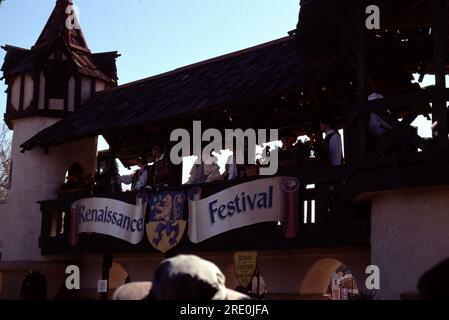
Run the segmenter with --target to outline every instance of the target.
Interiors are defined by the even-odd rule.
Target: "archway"
[[[301,285],[300,292],[301,299],[327,300],[332,299],[340,300],[348,298],[348,294],[353,293],[357,291],[357,284],[351,272],[341,261],[334,258],[323,258],[313,264],[307,273]]]

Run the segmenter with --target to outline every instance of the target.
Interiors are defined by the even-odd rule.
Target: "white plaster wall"
[[[95,92],[97,92],[101,91],[105,89],[105,82],[104,82],[100,80],[96,80],[95,85]]]
[[[53,110],[57,110],[62,111],[64,110],[64,103],[65,103],[64,99],[54,99],[50,98],[49,101],[49,109]]]
[[[352,272],[360,288],[365,283],[365,276],[364,272],[366,268],[370,263],[370,254],[368,248],[346,248],[330,249],[322,248],[320,249],[288,250],[268,251],[260,251],[258,267],[261,275],[265,281],[270,295],[286,296],[299,298],[300,294],[315,295],[322,295],[322,289],[317,287],[316,291],[301,292],[302,284],[308,273],[317,261],[326,258],[333,258],[343,262]],[[145,256],[141,255],[130,256],[122,255],[115,255],[114,262],[120,263],[129,275],[132,282],[143,281],[151,281],[154,274],[160,262],[164,259],[162,255]],[[237,285],[237,281],[235,276],[233,252],[223,252],[221,253],[197,253],[200,257],[213,262],[222,270],[226,277],[226,284],[230,289],[235,289]],[[329,281],[331,274],[336,270],[326,271],[316,275],[316,279],[321,278]]]
[[[68,110],[70,111],[74,111],[75,107],[75,79],[72,75],[72,77],[70,77],[68,84]]]
[[[31,271],[43,273],[46,277],[48,286],[47,299],[52,300],[64,285],[67,278],[66,269],[68,265],[77,265],[80,269],[81,290],[79,293],[85,296],[89,299],[98,299],[96,292],[96,285],[97,281],[101,276],[102,265],[100,256],[89,255],[77,257],[84,261],[82,262],[72,257],[55,256],[49,261],[34,262],[30,261],[13,262],[0,264],[0,272],[3,273],[3,288],[0,297],[9,300],[16,300],[20,299],[20,290],[22,282],[27,274]]]
[[[39,101],[38,108],[40,109],[44,109],[45,105],[45,89],[46,81],[45,76],[43,71],[41,71],[40,73],[39,82],[40,80],[39,89]]]
[[[372,262],[380,267],[381,277],[381,289],[378,296],[383,299],[400,299],[401,294],[407,292],[417,292],[417,282],[423,273],[441,261],[449,257],[449,187],[435,187],[431,188],[402,191],[394,191],[380,194],[375,196],[372,201],[372,221],[371,234]]]
[[[38,243],[41,225],[41,213],[37,201],[55,199],[56,197],[55,191],[59,184],[64,182],[65,175],[70,165],[77,161],[82,165],[86,173],[91,173],[95,171],[96,162],[97,138],[87,139],[50,148],[50,153],[45,155],[43,149],[38,148],[28,152],[22,153],[20,149],[20,145],[40,131],[56,122],[56,119],[42,118],[37,117],[14,121],[14,129],[12,149],[12,155],[13,167],[11,185],[6,204],[0,207],[0,240],[3,240],[2,262],[15,261],[36,261],[43,260]]]
[[[19,110],[20,102],[21,82],[21,78],[20,76],[15,78],[11,86],[11,103],[14,109],[18,111]]]
[[[91,90],[92,88],[91,79],[87,78],[82,78],[81,83],[81,103],[83,103],[88,100],[91,96],[92,95]]]
[[[345,262],[355,276],[358,284],[364,282],[364,270],[369,263],[369,248],[340,248],[338,249],[320,249],[263,251],[259,252],[259,270],[266,283],[270,297],[288,299],[319,299],[322,295],[321,288],[316,291],[300,292],[303,282],[307,275],[313,268],[317,262],[330,257]],[[47,261],[37,262],[17,262],[0,264],[0,271],[4,271],[5,276],[4,280],[3,297],[10,299],[17,299],[21,283],[25,274],[30,270],[43,272],[47,275],[49,286],[49,299],[55,295],[66,278],[65,267],[73,264],[79,266],[80,270],[82,294],[90,299],[98,299],[99,297],[96,293],[97,281],[101,278],[102,270],[102,255],[75,255],[71,257],[67,256],[53,257]],[[113,262],[120,264],[129,275],[132,282],[145,281],[152,281],[155,272],[160,263],[164,258],[162,254],[115,254]],[[234,269],[233,252],[222,252],[218,253],[199,253],[198,255],[217,264],[225,275],[227,287],[234,289],[237,285]],[[315,279],[327,281],[330,277],[328,270],[315,275]]]
[[[26,110],[29,106],[33,98],[34,84],[32,77],[28,74],[25,75],[24,84],[24,96],[23,109]]]

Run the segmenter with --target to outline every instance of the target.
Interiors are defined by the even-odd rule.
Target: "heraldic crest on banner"
[[[147,237],[152,247],[163,253],[165,253],[171,249],[178,245],[183,236],[187,223],[183,218],[184,214],[184,210],[185,196],[183,192],[161,192],[150,197],[149,202],[149,218],[146,227]]]

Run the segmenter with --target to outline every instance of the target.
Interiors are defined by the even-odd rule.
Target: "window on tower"
[[[67,77],[64,66],[61,62],[53,61],[49,67],[47,76],[48,96],[51,99],[64,99],[66,95],[67,89]]]

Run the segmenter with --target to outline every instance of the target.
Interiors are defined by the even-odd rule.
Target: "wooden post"
[[[367,102],[368,94],[368,75],[367,52],[367,35],[364,16],[365,16],[366,0],[360,2],[361,7],[359,8],[358,41],[357,61],[358,69],[358,97],[357,101],[359,105]],[[367,144],[368,122],[368,116],[360,113],[356,122],[355,128],[352,131],[352,135],[351,139],[353,144],[352,153],[352,157],[355,157],[357,161],[363,160],[367,155]]]
[[[107,190],[108,194],[113,192],[112,185],[111,181],[117,173],[115,171],[116,169],[115,162],[117,154],[118,144],[118,139],[116,135],[114,134],[111,141],[110,145],[109,154],[108,165],[107,163],[108,169],[108,182],[107,186],[108,186]]]
[[[348,118],[351,113],[352,108],[354,103],[349,97],[347,90],[345,90],[345,94],[342,100],[342,108],[344,111],[344,146],[345,164],[350,166],[353,162],[353,153],[354,153],[352,144],[353,138],[352,128],[350,126],[348,122]]]
[[[109,275],[110,269],[112,266],[113,255],[110,253],[106,253],[103,255],[102,272],[102,280],[107,280],[108,282],[108,288],[109,286]],[[101,300],[108,300],[108,292],[104,293],[101,293]]]
[[[446,74],[445,61],[445,43],[443,25],[443,19],[441,13],[443,8],[441,0],[432,0],[432,12],[433,24],[432,29],[434,44],[435,75],[437,93],[433,97],[433,121],[438,121],[437,131],[438,133],[438,140],[441,147],[444,151],[448,149],[448,133],[447,112],[446,101],[443,97],[443,91],[446,87],[446,83],[445,78]]]

